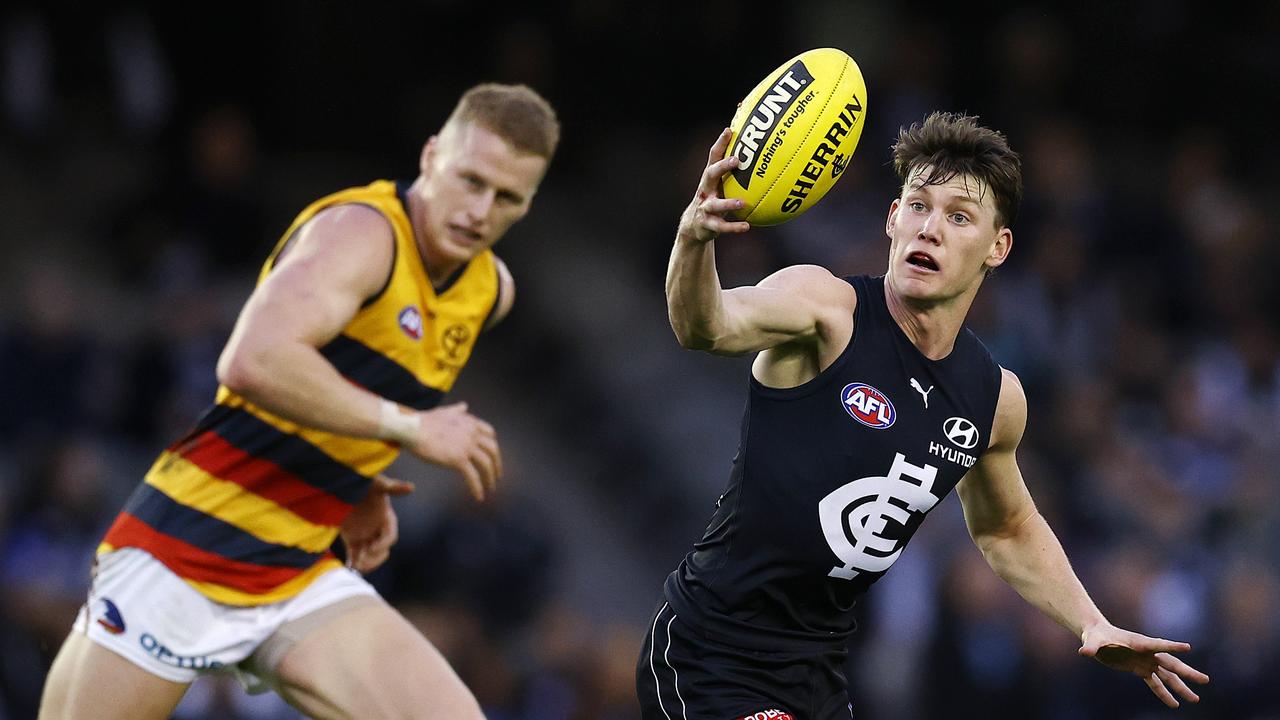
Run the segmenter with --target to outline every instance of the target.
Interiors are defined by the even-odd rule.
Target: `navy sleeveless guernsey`
[[[705,638],[757,650],[818,650],[843,645],[854,629],[853,608],[859,597],[890,568],[926,515],[950,492],[989,444],[1002,373],[978,337],[963,327],[950,354],[937,362],[923,356],[893,320],[885,302],[884,277],[846,277],[858,293],[851,341],[836,361],[807,383],[790,389],[768,388],[752,378],[739,443],[728,483],[704,536],[665,582],[664,595],[681,622]]]

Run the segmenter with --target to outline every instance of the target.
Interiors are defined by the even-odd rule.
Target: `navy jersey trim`
[[[361,342],[344,334],[340,334],[318,350],[345,378],[376,394],[417,410],[426,410],[436,407],[444,397],[444,392],[421,383],[411,371]]]
[[[213,405],[199,420],[194,431],[171,448],[176,452],[182,453],[182,445],[206,431],[213,431],[226,442],[248,455],[274,463],[301,480],[352,505],[358,504],[367,492],[369,480],[304,439],[285,433],[243,409],[222,405]]]
[[[159,532],[206,551],[234,560],[263,566],[302,569],[310,568],[324,553],[310,553],[298,548],[266,542],[228,523],[177,502],[153,486],[142,482],[137,488],[125,506],[124,511]]]

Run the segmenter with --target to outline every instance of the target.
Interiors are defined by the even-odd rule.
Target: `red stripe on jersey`
[[[320,525],[339,526],[351,511],[352,506],[333,495],[303,481],[277,464],[246,453],[228,442],[211,430],[199,435],[180,450],[180,455],[206,472],[220,479],[236,483],[247,490],[288,510],[308,521]]]
[[[306,568],[285,568],[264,566],[232,560],[181,541],[158,531],[126,512],[121,512],[107,533],[103,541],[114,547],[136,547],[148,552],[181,577],[186,579],[214,583],[252,594],[264,594],[306,571]],[[316,561],[333,556],[328,552]]]

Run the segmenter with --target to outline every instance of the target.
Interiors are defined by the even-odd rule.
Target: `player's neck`
[[[445,261],[437,257],[433,257],[425,230],[429,227],[426,215],[427,209],[420,192],[420,184],[424,182],[420,175],[405,194],[408,215],[418,253],[431,285],[438,291],[456,272],[463,263]]]
[[[924,356],[932,360],[939,360],[948,356],[954,347],[955,341],[976,294],[979,283],[960,295],[945,301],[929,303],[916,302],[895,292],[887,281],[884,286],[886,303],[891,316],[907,337]]]

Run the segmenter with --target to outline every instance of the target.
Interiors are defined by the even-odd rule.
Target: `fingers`
[[[381,522],[373,529],[344,531],[342,536],[347,556],[346,566],[362,574],[371,572],[381,566],[389,557],[392,546],[398,541],[398,519],[388,500],[384,496]]]
[[[1164,652],[1184,653],[1190,651],[1191,647],[1189,643],[1173,641],[1160,638],[1155,638],[1133,633],[1127,644],[1136,651],[1153,653]]]
[[[377,474],[373,480],[373,489],[392,496],[401,496],[411,494],[415,487],[413,483],[394,479],[382,474]]]
[[[485,498],[484,484],[479,471],[468,458],[455,467],[462,474],[468,488],[475,499],[482,502]]]
[[[1144,677],[1144,681],[1155,695],[1167,706],[1171,708],[1175,708],[1179,707],[1179,703],[1168,690],[1157,676],[1155,672],[1150,675]]]
[[[398,528],[394,513],[388,517],[387,524],[382,532],[366,545],[362,547],[360,562],[356,567],[361,573],[371,572],[381,566],[389,557],[391,549],[398,539]]]
[[[472,496],[478,501],[483,501],[487,493],[493,491],[503,470],[501,454],[498,447],[496,431],[489,423],[469,413],[467,404],[461,402],[422,413],[428,420],[421,429],[421,442],[414,447],[415,454],[425,460],[454,470],[461,474]],[[412,491],[413,485],[385,478],[379,485],[389,495],[401,495]]]
[[[721,217],[709,215],[703,221],[703,226],[718,235],[727,233],[734,234],[744,233],[750,229],[750,224],[746,222],[729,220]]]
[[[1170,688],[1185,700],[1195,703],[1199,701],[1199,696],[1185,683],[1183,679],[1176,674],[1164,668],[1158,668],[1156,674],[1166,687]]]
[[[1180,659],[1166,653],[1158,653],[1154,656],[1160,668],[1170,671],[1183,678],[1201,684],[1207,684],[1210,680],[1208,675],[1192,667]]]
[[[742,199],[714,197],[716,198],[709,198],[701,203],[700,207],[703,212],[712,215],[722,215],[728,212],[741,209],[744,205]]]
[[[475,425],[469,441],[462,467],[459,467],[478,501],[483,501],[487,495],[496,489],[497,479],[502,475],[502,459],[496,436],[496,432],[490,424],[475,417]]]
[[[704,198],[718,196],[721,179],[739,165],[739,159],[735,156],[731,156],[712,163],[707,167],[703,174],[699,187],[699,196]]]
[[[478,438],[477,445],[482,455],[482,459],[489,470],[486,483],[489,490],[493,490],[496,484],[496,480],[502,476],[503,472],[501,453],[496,437],[483,436]]]
[[[732,138],[732,128],[726,127],[721,132],[711,147],[708,157],[708,166],[724,158],[726,152],[729,144]]]

